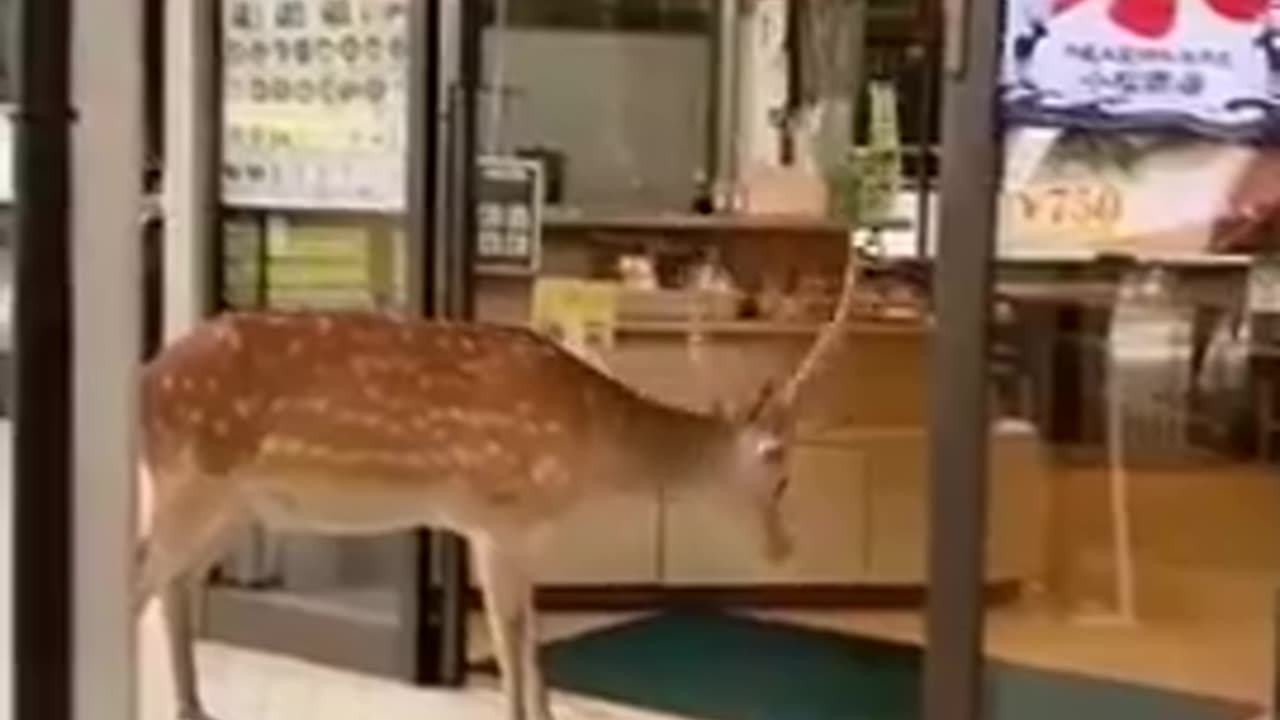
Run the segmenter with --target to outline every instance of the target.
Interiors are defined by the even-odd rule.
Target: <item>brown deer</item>
[[[273,312],[226,314],[208,321],[168,347],[145,367],[142,380],[142,463],[152,499],[149,530],[140,547],[137,610],[160,592],[165,609],[179,710],[183,720],[208,718],[198,692],[189,609],[189,584],[221,557],[236,533],[253,521],[273,530],[331,534],[372,534],[427,527],[454,531],[471,541],[511,720],[549,720],[551,713],[539,666],[529,556],[530,543],[566,509],[599,493],[722,483],[740,491],[761,519],[766,551],[779,560],[789,552],[789,539],[780,512],[795,401],[801,387],[839,340],[852,303],[856,265],[851,251],[832,323],[824,327],[789,381],[741,413],[696,413],[649,400],[532,331],[474,323],[454,323],[362,312]]]

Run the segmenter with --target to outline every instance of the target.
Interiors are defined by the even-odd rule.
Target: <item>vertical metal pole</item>
[[[476,311],[475,254],[478,231],[478,164],[477,160],[478,136],[479,90],[482,81],[484,16],[483,3],[465,0],[459,3],[458,88],[450,122],[457,131],[452,133],[456,178],[446,192],[457,197],[458,202],[454,207],[455,230],[444,242],[448,249],[450,274],[444,294],[448,315],[456,319],[474,320]],[[466,597],[469,589],[468,548],[462,537],[440,532],[435,550],[435,564],[439,574],[442,633],[442,683],[459,686],[465,681],[467,632]]]
[[[916,174],[917,186],[917,219],[916,258],[921,259],[928,257],[930,249],[932,189],[929,170],[933,147],[933,136],[936,129],[934,117],[938,82],[939,45],[938,32],[931,26],[926,29],[922,44],[920,87],[921,99],[917,129],[919,136]]]
[[[440,110],[440,81],[439,70],[441,42],[440,0],[415,0],[411,5],[410,25],[409,108],[409,151],[407,173],[407,246],[406,250],[409,299],[417,311],[426,316],[436,316],[439,312],[437,293],[436,248],[439,237],[435,220],[439,203],[439,175],[436,169],[439,150],[438,114]]]
[[[223,135],[226,118],[226,106],[224,100],[223,30],[224,0],[193,0],[206,8],[203,42],[198,46],[204,56],[197,64],[200,80],[196,102],[202,116],[211,121],[196,135],[204,162],[198,166],[203,175],[200,195],[197,200],[201,203],[201,216],[207,220],[207,226],[199,237],[203,239],[203,264],[208,276],[202,279],[203,299],[203,315],[217,314],[227,308],[225,227],[222,198]],[[260,268],[265,272],[266,264]]]
[[[713,3],[715,18],[711,30],[711,88],[708,116],[707,176],[714,191],[727,191],[737,179],[736,147],[737,89],[739,46],[738,31],[740,10],[738,0],[717,0]]]
[[[73,507],[71,458],[73,449],[72,364],[73,354],[70,231],[70,52],[71,4],[69,0],[25,0],[18,3],[18,105],[15,117],[15,238],[12,387],[14,394],[13,472],[14,572],[14,643],[12,649],[15,719],[70,720],[73,710]]]
[[[440,173],[442,148],[454,158],[464,156],[454,133],[442,144],[440,116],[444,85],[452,82],[453,73],[441,72],[445,60],[444,35],[454,29],[446,17],[447,0],[417,0],[411,4],[410,139],[407,185],[409,286],[415,310],[426,316],[469,317],[472,291],[466,271],[471,267],[465,251],[459,252],[459,238],[468,237],[457,225],[466,215],[455,206],[475,207],[464,191],[460,203],[447,202],[459,189],[455,172]],[[413,627],[411,646],[406,648],[410,676],[419,684],[458,686],[465,682],[467,648],[466,599],[467,585],[466,547],[460,538],[440,532],[418,532],[411,539],[401,596],[402,614]],[[476,106],[473,93],[470,106],[470,143],[466,156],[474,167]],[[459,121],[459,104],[452,102],[451,127]],[[475,3],[461,3],[463,17]],[[443,213],[456,221],[442,224],[439,218]],[[446,168],[459,167],[456,158]],[[467,46],[465,33],[461,45]]]
[[[924,720],[976,720],[982,716],[983,626],[982,586],[984,578],[989,434],[987,367],[992,267],[998,181],[998,129],[995,121],[998,51],[1001,25],[999,0],[948,0],[944,58],[945,79],[939,251],[935,274],[937,319],[933,347],[930,453],[931,457],[928,629],[923,692]]]
[[[463,1],[461,5],[460,24],[459,70],[453,117],[457,179],[456,231],[449,239],[451,276],[448,289],[450,315],[460,319],[472,319],[474,315],[475,287],[474,278],[474,257],[478,226],[477,207],[477,167],[479,90],[483,69],[483,9],[480,3]]]

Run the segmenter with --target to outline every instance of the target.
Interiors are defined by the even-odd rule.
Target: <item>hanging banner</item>
[[[1268,0],[1009,0],[1007,10],[1001,89],[1004,116],[1006,123],[1113,130],[1180,130],[1228,141],[1280,141],[1280,2],[1268,8]]]
[[[1073,130],[1024,129],[1008,133],[1001,196],[999,246],[1003,256],[1092,257],[1105,252],[1147,257],[1206,257],[1211,253],[1252,253],[1274,242],[1276,218],[1280,211],[1280,148],[1227,144],[1183,134],[1107,134]]]

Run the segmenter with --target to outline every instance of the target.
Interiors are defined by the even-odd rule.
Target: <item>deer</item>
[[[553,720],[548,694],[539,665],[531,550],[566,510],[603,492],[665,491],[710,484],[727,488],[758,523],[764,556],[777,564],[790,556],[793,538],[782,514],[799,393],[841,339],[853,302],[857,266],[850,246],[839,299],[793,372],[782,382],[766,382],[754,401],[736,409],[719,402],[710,411],[688,409],[647,397],[533,329],[494,323],[442,320],[375,310],[231,310],[209,318],[170,343],[141,368],[139,479],[151,502],[138,547],[134,608],[139,617],[156,598],[162,604],[179,720],[211,720],[197,683],[191,608],[191,589],[223,557],[239,532],[256,523],[272,532],[341,536],[433,529],[456,533],[468,541],[494,646],[506,716],[510,720]]]

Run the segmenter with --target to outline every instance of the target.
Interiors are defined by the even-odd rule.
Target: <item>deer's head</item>
[[[771,382],[764,385],[752,403],[738,410],[726,410],[724,404],[718,404],[715,411],[734,428],[734,479],[745,490],[759,516],[767,554],[775,562],[785,561],[792,549],[791,535],[781,510],[790,478],[790,452],[796,438],[795,431],[800,393],[824,362],[828,361],[843,338],[854,301],[858,267],[856,250],[850,245],[841,292],[832,318],[819,332],[804,357],[789,378],[779,386]]]

